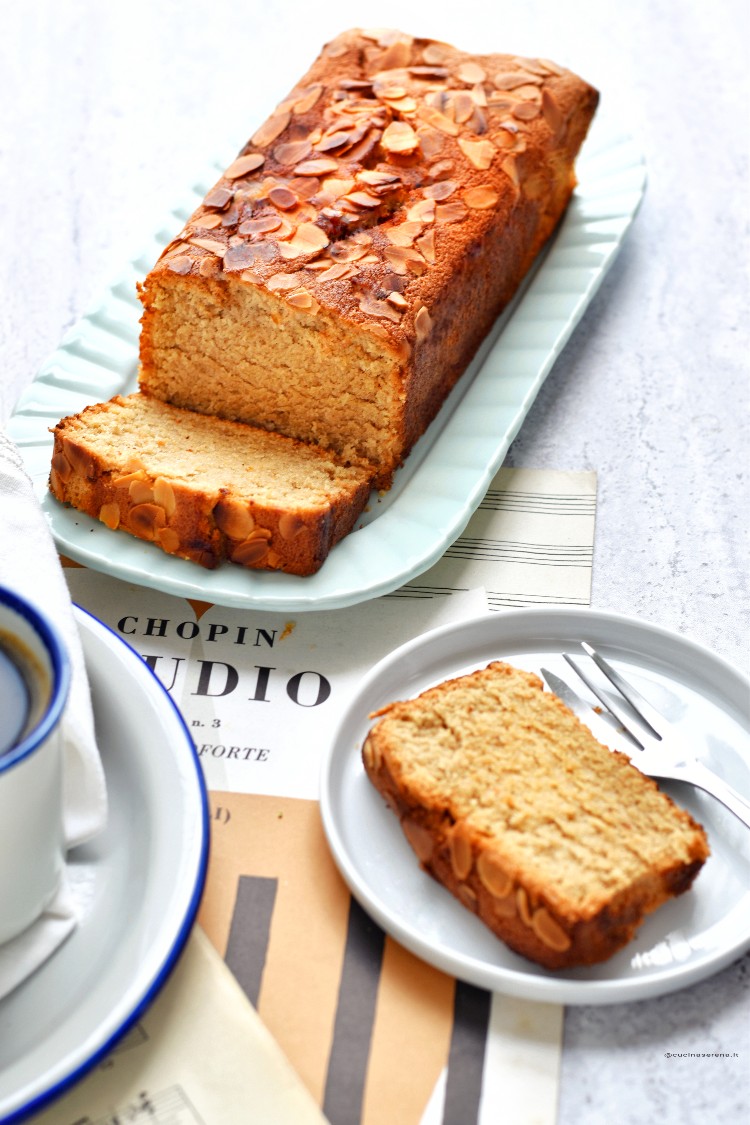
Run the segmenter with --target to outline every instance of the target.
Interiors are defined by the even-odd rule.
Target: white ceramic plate
[[[390,592],[430,567],[459,535],[484,495],[547,375],[611,265],[641,201],[645,185],[644,163],[632,139],[597,119],[578,162],[579,186],[553,243],[512,308],[506,313],[435,421],[413,451],[386,497],[374,497],[359,529],[338,545],[316,576],[304,578],[278,573],[251,572],[227,563],[211,573],[167,555],[152,545],[109,530],[102,524],[56,503],[46,490],[52,442],[49,427],[88,404],[136,389],[139,304],[134,287],[219,174],[218,166],[197,186],[185,205],[167,219],[150,246],[105,294],[99,306],[77,323],[19,401],[9,425],[10,435],[20,448],[60,551],[88,566],[131,582],[227,606],[299,611],[342,607]]]
[[[93,701],[98,740],[107,782],[110,805],[107,829],[96,840],[77,849],[70,861],[76,885],[86,885],[88,906],[84,918],[65,944],[30,978],[0,1002],[0,1123],[19,1120],[58,1094],[104,1056],[157,995],[181,951],[194,921],[205,879],[209,835],[206,792],[198,759],[183,721],[167,693],[140,656],[90,614],[77,610]]]
[[[449,677],[468,672],[499,658],[537,673],[543,664],[570,681],[574,676],[559,654],[578,650],[577,640],[586,638],[608,656],[699,751],[699,757],[750,798],[750,684],[742,674],[709,651],[673,633],[627,617],[590,610],[537,608],[505,611],[436,630],[405,645],[379,663],[366,678],[339,725],[322,773],[321,808],[326,834],[336,862],[357,900],[386,931],[417,955],[446,972],[479,986],[533,1000],[574,1004],[606,1004],[641,999],[676,990],[706,978],[735,960],[750,946],[750,831],[712,798],[681,783],[662,786],[706,827],[712,853],[690,892],[664,905],[643,924],[633,942],[603,965],[552,973],[515,955],[449,893],[420,869],[395,817],[366,777],[359,752],[370,725],[368,714],[392,700],[408,698]]]

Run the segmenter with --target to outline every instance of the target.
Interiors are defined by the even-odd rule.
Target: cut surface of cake
[[[589,84],[551,61],[496,54],[471,55],[448,45],[394,31],[347,31],[326,45],[309,70],[228,167],[142,285],[141,386],[152,395],[182,407],[256,425],[334,450],[342,458],[373,463],[378,487],[386,487],[513,295],[565,210],[575,183],[574,163],[599,99]]]
[[[138,392],[86,408],[79,414],[64,419],[55,427],[50,487],[56,497],[106,524],[158,545],[164,551],[212,568],[225,559],[252,569],[274,569],[304,576],[316,572],[336,542],[352,529],[370,494],[372,472],[367,467],[346,465],[321,449],[260,429],[177,408]]]
[[[645,916],[671,897],[687,891],[710,852],[704,830],[623,755],[600,744],[574,714],[532,674],[495,661],[486,668],[444,683],[411,700],[394,703],[380,711],[361,751],[367,775],[399,817],[403,831],[423,866],[518,954],[551,969],[596,963],[611,956],[631,939]]]

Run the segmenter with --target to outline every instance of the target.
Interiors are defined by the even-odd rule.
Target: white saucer
[[[446,972],[481,987],[533,1000],[571,1004],[604,1004],[643,999],[670,992],[705,979],[737,959],[750,945],[750,831],[711,797],[683,784],[662,785],[706,827],[712,854],[689,892],[666,904],[647,919],[632,942],[609,961],[592,967],[551,973],[514,954],[448,892],[421,869],[395,817],[365,775],[359,752],[371,722],[367,715],[393,700],[408,698],[449,677],[466,673],[497,659],[537,672],[543,664],[571,681],[572,673],[559,654],[578,651],[577,641],[585,638],[601,649],[697,749],[701,759],[745,795],[750,797],[750,683],[740,672],[704,648],[670,631],[624,616],[583,609],[537,608],[509,610],[437,629],[399,648],[371,670],[343,716],[324,764],[321,783],[321,814],[333,857],[356,899],[389,934],[417,955]]]
[[[197,911],[205,879],[209,836],[208,804],[201,769],[185,724],[167,693],[140,656],[99,621],[78,608],[77,615],[90,680],[98,740],[108,787],[110,810],[106,833],[72,853],[69,866],[79,891],[85,885],[89,906],[82,923],[48,962],[0,1003],[0,1123],[19,1120],[57,1095],[109,1052],[116,1040],[137,1020],[164,984],[185,943]]]

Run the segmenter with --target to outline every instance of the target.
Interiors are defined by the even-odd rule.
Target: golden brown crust
[[[709,853],[704,830],[621,755],[600,746],[557,698],[545,692],[538,678],[496,661],[482,672],[438,686],[417,699],[384,707],[364,744],[362,754],[367,776],[393,809],[421,865],[517,953],[551,970],[606,960],[631,939],[647,913],[689,888]],[[544,766],[520,745],[510,761],[518,782],[510,787],[497,784],[491,816],[477,817],[476,810],[493,784],[486,776],[475,791],[465,789],[471,768],[459,742],[475,737],[466,729],[438,766],[424,747],[445,737],[446,726],[461,729],[461,718],[445,689],[459,692],[469,679],[482,688],[499,693],[495,724],[510,723],[509,711],[503,711],[503,697],[515,692],[511,707],[520,711],[530,699],[534,709],[520,719],[532,738],[544,719],[566,739],[572,730],[586,756],[570,761],[570,773],[595,767],[600,773],[597,783],[617,793],[619,825],[604,840],[614,873],[631,843],[628,831],[628,802],[641,802],[655,818],[651,852],[636,860],[627,855],[628,872],[623,876],[586,870],[586,846],[592,847],[592,830],[602,831],[601,819],[608,815],[606,802],[592,811],[574,806],[587,803],[580,781],[571,801],[565,801],[566,771]],[[539,824],[529,828],[530,818],[513,796],[540,781],[559,793],[560,832],[544,837]],[[571,894],[566,886],[561,840],[578,834],[587,845],[577,848],[577,878],[586,894]],[[513,845],[516,833],[537,831],[539,838],[525,841],[549,853],[541,862],[529,861],[527,853]],[[423,720],[427,734],[419,752],[409,750],[407,724]],[[520,807],[515,818],[504,809],[505,803]],[[499,828],[490,830],[488,822],[496,812]],[[667,848],[663,841],[669,832],[675,837]],[[646,849],[641,832],[639,846]]]
[[[361,467],[341,469],[332,458],[318,450],[310,450],[294,440],[217,419],[198,417],[139,394],[88,407],[82,413],[61,420],[53,430],[54,444],[49,484],[54,495],[115,530],[119,529],[159,546],[162,550],[212,569],[225,559],[251,569],[271,569],[299,575],[316,573],[335,543],[351,530],[369,497],[372,473]],[[325,474],[329,466],[344,473],[341,482],[332,481],[328,497],[313,504],[282,495],[261,498],[228,483],[213,485],[206,480],[207,458],[201,455],[199,442],[207,441],[209,453],[221,466],[222,444],[242,445],[253,438],[249,456],[259,461],[268,448],[303,477],[315,466]],[[186,478],[183,462],[178,473],[164,467],[172,448],[184,458],[184,431],[195,438],[195,479]],[[132,451],[119,434],[125,424],[143,435]],[[145,447],[146,436],[159,430],[159,464]]]
[[[567,205],[574,184],[573,163],[596,107],[598,94],[578,77],[549,61],[504,55],[473,56],[449,46],[395,32],[349,31],[329,43],[300,82],[251,139],[161,257],[143,287],[142,385],[177,404],[258,424],[378,461],[380,486],[387,486],[393,473],[435,414],[518,286]],[[342,436],[340,419],[326,431],[325,387],[317,399],[319,431],[314,433],[301,405],[278,409],[271,393],[273,383],[249,365],[232,374],[221,369],[221,350],[185,322],[179,327],[186,346],[202,353],[199,379],[190,379],[175,362],[178,316],[169,312],[169,290],[211,298],[198,315],[205,324],[212,304],[243,310],[241,290],[249,288],[283,310],[285,326],[296,318],[320,336],[345,327],[349,335],[334,344],[351,379],[331,388],[332,401],[357,381],[374,348],[382,360],[371,386],[356,391],[362,409],[376,389],[387,417],[380,433]],[[253,333],[248,330],[244,348],[238,330],[237,353],[247,354]],[[307,372],[294,369],[290,379],[305,381]]]

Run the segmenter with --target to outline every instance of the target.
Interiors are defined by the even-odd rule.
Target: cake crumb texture
[[[444,683],[411,701],[398,702],[382,710],[362,749],[367,775],[398,815],[405,833],[423,865],[516,952],[550,969],[594,963],[608,958],[630,940],[645,916],[671,897],[687,891],[710,852],[704,830],[623,755],[600,744],[570,710],[533,675],[496,661],[485,669]]]

